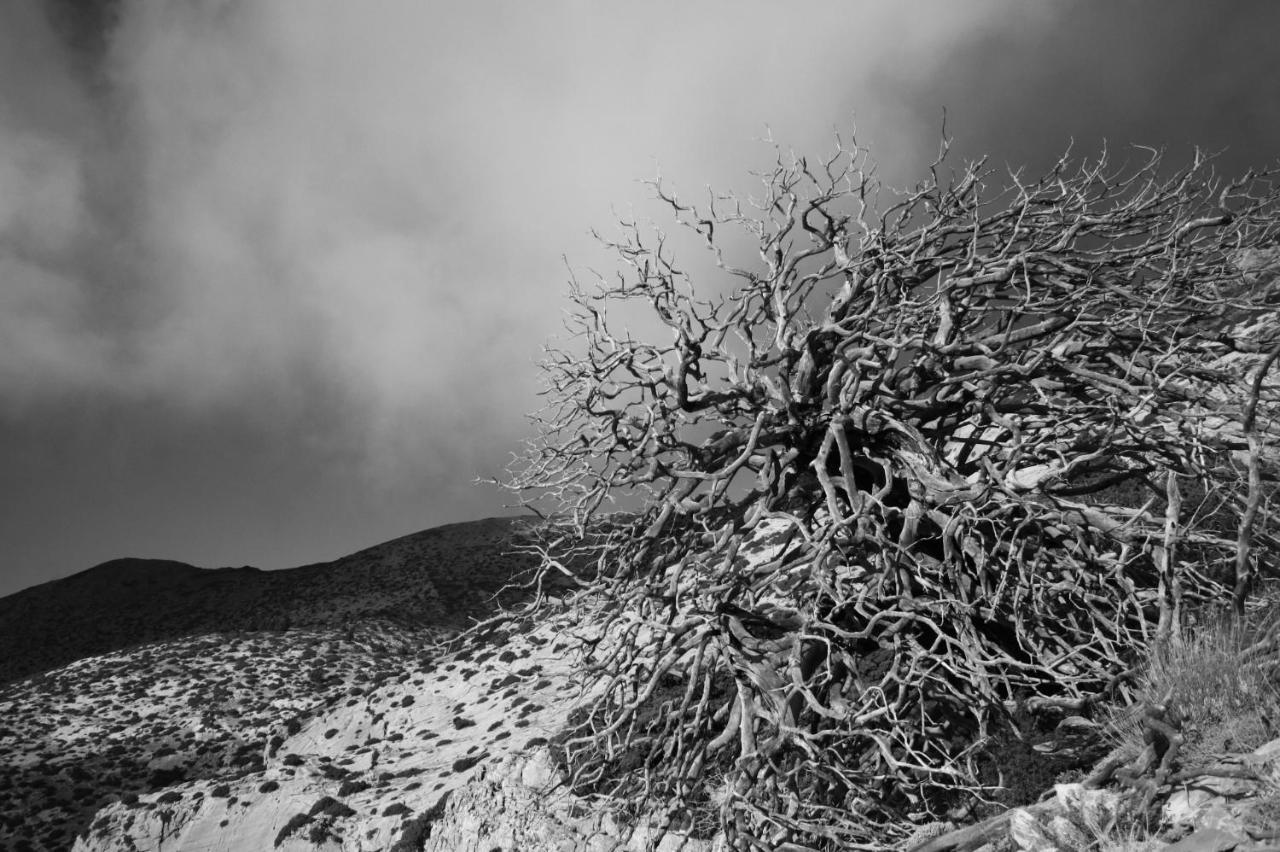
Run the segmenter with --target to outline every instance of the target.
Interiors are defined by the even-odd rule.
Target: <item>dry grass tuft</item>
[[[1142,718],[1145,707],[1164,704],[1178,717],[1184,741],[1177,757],[1180,769],[1196,769],[1208,766],[1227,754],[1248,752],[1280,735],[1280,594],[1273,590],[1258,597],[1251,614],[1242,619],[1225,610],[1201,614],[1194,624],[1153,650],[1138,676],[1130,705],[1101,707],[1102,728],[1117,748],[1135,756],[1145,745]],[[1146,852],[1164,847],[1140,815],[1132,814],[1108,829],[1093,825],[1093,848],[1101,852]]]
[[[1276,722],[1280,721],[1280,684],[1277,679],[1276,634],[1280,627],[1272,601],[1268,600],[1261,616],[1241,620],[1228,613],[1210,613],[1154,650],[1136,681],[1134,700],[1128,707],[1112,707],[1103,712],[1104,728],[1119,746],[1136,752],[1143,747],[1142,710],[1147,705],[1167,705],[1181,720],[1184,739],[1180,763],[1186,768],[1209,762],[1217,755],[1250,751],[1277,736]]]
[[[1142,836],[1142,830],[1136,829],[1131,829],[1122,836],[1117,836],[1098,838],[1096,852],[1158,852],[1166,848],[1168,844],[1160,840]]]

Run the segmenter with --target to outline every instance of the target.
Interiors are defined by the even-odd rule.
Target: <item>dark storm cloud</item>
[[[957,42],[945,65],[945,72],[927,81],[905,75],[891,82],[891,89],[911,110],[915,126],[923,133],[935,126],[939,110],[949,106],[958,149],[969,155],[992,154],[994,162],[1043,168],[1074,139],[1076,153],[1096,154],[1105,140],[1116,157],[1129,156],[1133,144],[1166,148],[1171,160],[1186,162],[1194,148],[1220,153],[1219,169],[1232,174],[1275,163],[1280,156],[1280,72],[1275,40],[1280,28],[1280,4],[1261,0],[1228,4],[1088,1],[1057,4],[1053,25],[1031,28],[992,28]]]
[[[525,429],[521,413],[536,406],[533,362],[544,339],[558,330],[564,254],[577,266],[602,265],[586,229],[609,226],[610,208],[648,210],[636,179],[661,171],[690,196],[705,184],[744,186],[746,171],[766,165],[770,152],[751,141],[766,132],[802,151],[822,151],[854,118],[890,181],[906,181],[933,154],[943,106],[962,150],[1014,161],[1046,161],[1074,134],[1082,145],[1103,134],[1117,142],[1255,144],[1275,128],[1271,6],[1237,4],[1224,24],[1190,4],[964,2],[771,4],[309,2],[29,0],[0,6],[0,484],[0,542],[11,567],[0,593],[125,552],[213,563],[291,564],[342,552],[429,524],[498,512],[502,497],[468,486],[474,475],[497,472]]]
[[[93,381],[94,365],[101,355],[101,341],[80,332],[87,305],[74,268],[74,258],[88,239],[82,196],[85,182],[82,165],[93,108],[69,68],[70,53],[46,26],[35,4],[10,4],[0,22],[0,75],[4,95],[0,121],[0,296],[0,386],[8,403],[33,391],[33,385],[47,381],[58,384]]]

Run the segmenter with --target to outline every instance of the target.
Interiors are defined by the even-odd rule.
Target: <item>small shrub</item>
[[[308,813],[311,817],[320,814],[340,818],[345,818],[355,815],[356,811],[340,801],[330,796],[325,796],[315,802]]]
[[[383,817],[405,815],[411,812],[409,808],[402,802],[396,802],[386,807],[381,814]]]
[[[452,766],[453,772],[458,773],[463,772],[473,767],[487,756],[487,752],[483,752],[472,757],[465,757],[455,761]]]
[[[148,782],[149,788],[154,789],[170,786],[186,780],[186,770],[182,767],[174,767],[166,769],[157,769],[151,775]]]
[[[432,807],[415,818],[405,822],[399,839],[391,848],[390,852],[423,852],[426,840],[430,838],[433,824],[443,816],[449,793],[445,793]]]
[[[276,780],[267,780],[258,787],[260,793],[269,793],[278,789],[280,785]]]
[[[367,782],[362,780],[349,779],[342,782],[338,790],[338,797],[344,797],[358,793],[368,789],[371,785]]]
[[[211,796],[215,798],[227,798],[230,793],[230,787],[226,784],[221,784],[214,787],[211,791]]]
[[[328,779],[341,781],[348,777],[351,773],[349,771],[331,763],[326,763],[321,765],[320,769],[322,774]]]
[[[307,814],[297,813],[283,826],[274,839],[273,848],[277,848],[291,835],[296,831],[309,823],[311,819]]]

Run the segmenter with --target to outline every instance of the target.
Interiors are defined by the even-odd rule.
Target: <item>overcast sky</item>
[[[646,199],[638,180],[661,170],[679,189],[743,186],[747,171],[768,165],[764,132],[801,151],[828,152],[834,132],[856,127],[891,182],[910,181],[935,150],[943,108],[960,154],[1042,167],[1073,138],[1081,152],[1142,142],[1185,157],[1194,145],[1221,150],[1227,171],[1274,162],[1280,153],[1280,2],[791,2],[425,2],[421,0],[0,0],[0,596],[122,555],[168,557],[206,566],[251,564],[272,569],[328,559],[428,526],[503,513],[504,495],[473,480],[499,472],[525,432],[541,343],[557,331],[565,283],[564,254],[575,268],[603,262],[586,232]]]

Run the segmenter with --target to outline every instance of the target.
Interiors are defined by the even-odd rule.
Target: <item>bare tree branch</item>
[[[654,196],[707,250],[720,279],[696,282],[674,259],[667,236],[625,221],[612,241],[620,272],[570,286],[572,349],[548,351],[539,432],[504,484],[550,517],[539,552],[597,636],[587,667],[595,691],[562,744],[579,790],[643,801],[683,829],[712,812],[736,849],[881,848],[909,827],[997,784],[991,743],[1015,713],[1087,708],[1098,693],[1116,688],[1140,648],[1177,630],[1183,608],[1244,597],[1259,554],[1275,544],[1262,492],[1275,396],[1262,379],[1280,350],[1263,343],[1276,315],[1277,192],[1272,171],[1229,183],[1214,176],[1205,157],[1171,171],[1156,151],[1135,166],[1063,158],[1035,181],[1013,173],[1000,185],[982,161],[945,174],[946,139],[938,161],[919,185],[899,192],[880,186],[864,150],[843,144],[821,163],[778,151],[754,198],[715,194],[694,206],[655,180]],[[620,323],[646,310],[663,333],[639,340]],[[737,257],[744,238],[755,244],[755,258]]]

